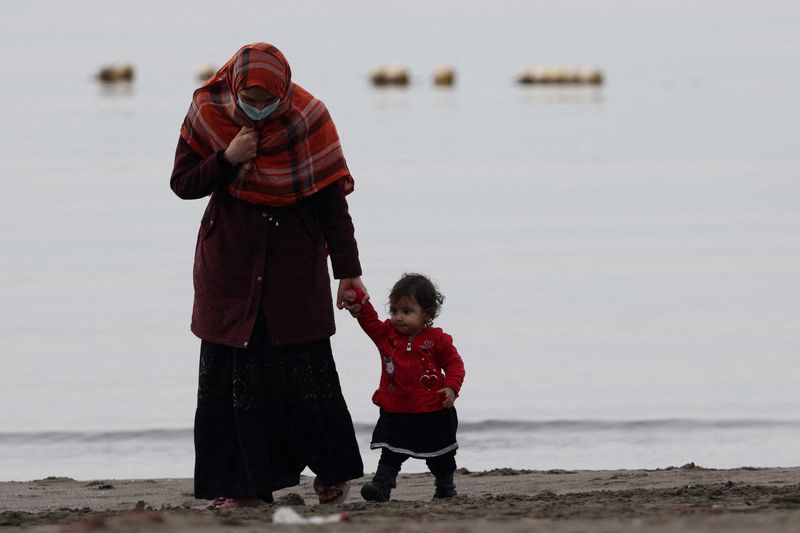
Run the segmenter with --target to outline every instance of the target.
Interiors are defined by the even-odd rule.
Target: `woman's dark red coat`
[[[228,195],[224,189],[234,175],[236,167],[229,165],[220,152],[203,159],[181,138],[178,145],[170,185],[175,194],[184,199],[196,199],[211,195],[200,225],[196,248],[193,277],[195,293],[191,329],[200,339],[235,347],[247,347],[259,309],[263,309],[272,342],[278,344],[299,344],[331,336],[335,331],[330,279],[327,260],[329,253],[335,279],[361,276],[361,270],[353,225],[343,190],[336,183],[291,206],[277,208],[246,203]]]

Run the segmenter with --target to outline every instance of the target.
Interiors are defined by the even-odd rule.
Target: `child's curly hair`
[[[445,299],[444,295],[439,291],[435,285],[430,279],[423,275],[415,273],[404,273],[400,279],[394,285],[389,295],[389,300],[391,304],[395,304],[403,298],[410,298],[416,301],[426,315],[427,315],[426,326],[432,326],[434,318],[438,316]]]

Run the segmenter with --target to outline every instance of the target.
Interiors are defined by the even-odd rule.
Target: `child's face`
[[[415,335],[424,329],[427,318],[427,315],[413,298],[404,297],[395,302],[390,304],[390,315],[392,324],[401,334],[411,336]]]

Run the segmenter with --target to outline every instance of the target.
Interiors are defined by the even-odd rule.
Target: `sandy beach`
[[[343,505],[317,506],[309,478],[304,478],[299,486],[275,492],[276,503],[258,508],[219,511],[209,509],[206,501],[193,499],[191,479],[81,480],[60,477],[24,482],[0,482],[0,531],[85,531],[101,529],[105,531],[341,531],[363,532],[526,531],[570,532],[587,531],[747,531],[796,532],[800,526],[800,468],[744,468],[725,470],[707,469],[692,464],[655,470],[547,471],[498,469],[474,473],[461,469],[456,477],[460,496],[448,501],[430,501],[433,487],[430,474],[402,474],[390,503],[368,503],[361,500],[358,489],[369,477],[354,482],[349,498]],[[322,525],[290,525],[273,523],[273,513],[282,506],[288,506],[304,517],[345,513],[347,521]]]

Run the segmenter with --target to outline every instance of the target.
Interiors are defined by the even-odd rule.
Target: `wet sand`
[[[358,489],[369,477],[354,482],[349,498],[342,505],[318,506],[309,478],[304,478],[299,486],[275,492],[276,503],[258,508],[219,511],[208,509],[209,502],[193,499],[190,479],[114,480],[77,480],[55,477],[30,482],[0,482],[0,531],[18,531],[21,525],[28,531],[145,531],[168,532],[213,531],[261,532],[265,531],[438,532],[530,531],[553,532],[655,531],[660,532],[710,531],[748,531],[795,532],[800,530],[800,468],[745,468],[725,470],[707,469],[691,465],[654,470],[546,471],[498,469],[485,472],[459,471],[456,476],[459,496],[448,501],[430,501],[433,491],[433,478],[428,474],[401,475],[391,503],[368,503],[361,500]],[[346,513],[347,521],[316,526],[275,524],[272,516],[279,506],[290,506],[303,517]]]

